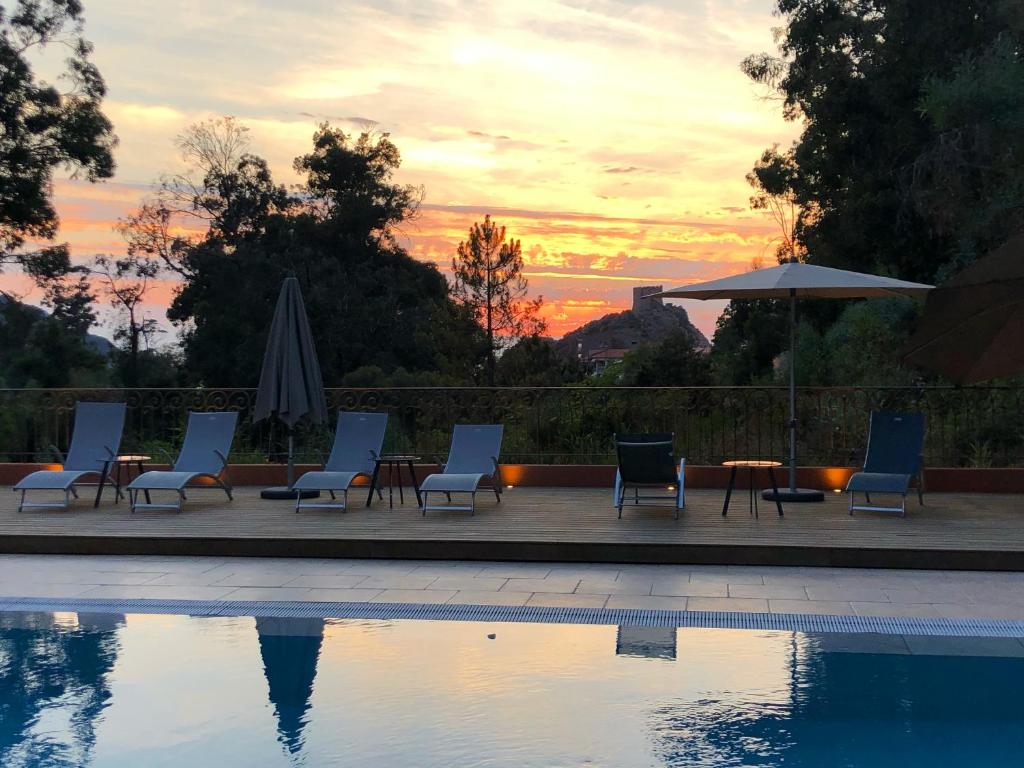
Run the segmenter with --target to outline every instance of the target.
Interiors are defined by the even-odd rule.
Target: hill
[[[710,349],[710,343],[700,330],[691,323],[686,310],[681,307],[664,304],[660,298],[650,298],[650,294],[661,292],[662,286],[646,286],[633,289],[633,305],[631,309],[603,316],[576,329],[554,343],[561,354],[588,362],[600,353],[619,357],[631,348],[661,341],[674,332],[682,331],[693,339],[695,346],[701,349]]]

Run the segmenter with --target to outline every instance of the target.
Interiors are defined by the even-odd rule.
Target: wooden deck
[[[105,502],[95,510],[87,490],[70,511],[33,510],[17,513],[15,493],[0,494],[0,553],[174,554],[676,563],[754,564],[1024,570],[1024,496],[989,494],[931,494],[923,508],[909,500],[907,518],[875,513],[847,514],[845,495],[828,495],[824,504],[788,505],[781,520],[771,504],[761,503],[759,520],[749,516],[747,491],[736,491],[728,518],[721,517],[722,491],[696,490],[687,493],[687,509],[674,521],[671,508],[626,508],[620,521],[610,503],[610,490],[517,488],[507,491],[501,504],[482,492],[477,514],[430,512],[425,519],[410,500],[389,510],[386,499],[365,509],[361,490],[351,511],[305,510],[297,515],[289,502],[261,501],[255,488],[239,488],[234,503],[228,503],[221,492],[207,488],[193,492],[182,515],[160,510],[129,514],[126,503]]]

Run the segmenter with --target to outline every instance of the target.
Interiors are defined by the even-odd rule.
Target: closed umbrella
[[[795,386],[796,304],[798,297],[840,298],[855,298],[924,295],[932,286],[884,277],[803,263],[794,259],[775,267],[761,269],[722,279],[679,287],[655,295],[668,298],[713,299],[790,299],[789,406],[789,486],[778,493],[781,501],[822,501],[824,496],[820,490],[802,489],[796,487],[796,409]],[[775,500],[775,493],[766,490],[763,497]]]
[[[288,435],[287,487],[266,489],[260,494],[265,498],[294,498],[295,491],[290,490],[294,480],[294,425],[304,417],[317,424],[326,421],[327,407],[319,364],[297,278],[289,277],[283,282],[276,306],[265,353],[253,416],[255,422],[275,416],[287,426]],[[304,497],[317,492],[303,491]]]
[[[299,754],[304,744],[304,729],[310,719],[311,702],[323,638],[325,621],[321,618],[292,618],[256,617],[256,626],[269,696],[278,720],[278,739],[290,754]]]
[[[937,372],[954,382],[963,384],[1024,374],[1024,234],[1013,239],[967,268],[929,293],[918,329],[905,348],[904,362]]]

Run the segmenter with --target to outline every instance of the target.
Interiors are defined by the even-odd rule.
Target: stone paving
[[[61,556],[1,555],[0,560],[0,597],[253,600],[440,603],[733,611],[934,618],[974,618],[1024,620],[1024,572],[927,571],[739,566],[669,566],[510,562],[124,556]]]

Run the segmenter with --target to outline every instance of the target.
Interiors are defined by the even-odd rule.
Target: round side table
[[[404,497],[401,474],[403,464],[407,466],[418,505],[421,505],[421,500],[418,482],[415,471],[414,462],[420,461],[421,457],[409,454],[382,454],[376,459],[367,500],[367,506],[370,506],[374,491],[379,488],[380,470],[382,466],[387,466],[387,479],[389,491],[389,508],[393,508],[393,492],[395,485],[395,479],[397,475],[400,504],[404,504]]]
[[[765,460],[731,460],[722,462],[722,465],[730,468],[730,475],[722,514],[723,518],[727,513],[732,493],[734,489],[737,472],[741,467],[749,470],[750,501],[750,514],[756,518],[758,517],[757,495],[754,482],[756,469],[767,469],[772,486],[779,517],[783,516],[783,509],[778,494],[778,488],[774,472],[775,468],[782,466],[781,462]]]

